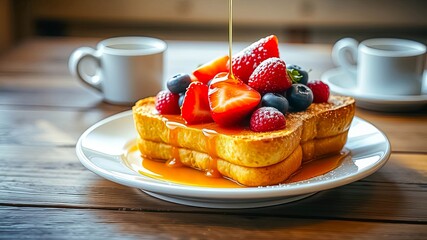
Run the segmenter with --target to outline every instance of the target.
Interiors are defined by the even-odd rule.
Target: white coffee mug
[[[357,90],[365,93],[387,95],[420,95],[422,88],[422,84],[426,55],[426,46],[418,42],[402,39],[383,38],[371,39],[363,41],[359,44],[355,39],[349,38],[345,38],[340,40],[333,46],[332,57],[335,64],[344,68],[351,75],[357,79]],[[353,62],[350,60],[348,54],[353,58]]]
[[[98,43],[96,49],[88,47],[82,47],[75,50],[71,55],[69,59],[69,68],[70,72],[88,86],[92,87],[102,93],[105,101],[117,104],[132,104],[142,98],[155,95],[162,89],[164,69],[163,66],[163,56],[167,46],[165,42],[159,39],[146,37],[117,37],[104,40]],[[97,69],[94,73],[90,74],[85,65],[89,65],[85,59],[92,60],[95,64]]]

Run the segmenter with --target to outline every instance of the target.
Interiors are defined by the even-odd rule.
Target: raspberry
[[[174,94],[167,90],[163,90],[158,93],[156,97],[155,106],[156,110],[161,114],[180,114],[180,110],[178,102],[179,100],[179,94]]]
[[[258,132],[262,132],[278,130],[283,129],[286,127],[286,121],[285,117],[281,112],[276,109],[272,107],[261,107],[253,112],[253,113],[250,120],[250,129],[253,131]]]
[[[269,93],[269,92],[276,93],[282,93],[292,85],[292,83],[287,73],[286,66],[285,62],[279,58],[274,57],[263,61],[254,71],[249,78],[248,85],[256,90],[262,94]]]
[[[313,102],[316,103],[323,103],[328,101],[330,93],[329,86],[323,82],[319,80],[314,80],[316,81],[312,81],[308,82],[307,86],[312,90],[313,94]]]

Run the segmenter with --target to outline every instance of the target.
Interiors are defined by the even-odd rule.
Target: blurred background
[[[103,38],[122,35],[141,35],[157,37],[167,40],[227,40],[228,0],[0,0],[0,51],[3,51],[29,38],[50,36],[57,37],[69,36],[78,37],[92,37]],[[374,37],[395,37],[411,39],[427,43],[427,0],[262,0],[234,0],[234,17],[233,22],[234,40],[251,42],[270,34],[277,34],[281,42],[302,43],[333,43],[343,37],[353,37],[359,40]]]

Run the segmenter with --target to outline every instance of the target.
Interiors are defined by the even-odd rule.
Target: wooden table
[[[0,239],[38,238],[43,239],[103,238],[108,239],[172,238],[177,239],[234,238],[305,239],[427,239],[427,111],[403,114],[381,113],[358,109],[356,115],[372,123],[387,134],[392,146],[392,154],[387,164],[377,172],[366,178],[348,185],[321,192],[303,200],[273,207],[237,210],[223,210],[189,207],[162,201],[149,196],[136,189],[122,186],[99,177],[83,167],[75,154],[75,145],[79,136],[91,125],[106,117],[131,108],[127,106],[117,106],[104,103],[99,95],[84,87],[70,75],[67,69],[67,60],[73,49],[83,45],[94,46],[97,39],[56,38],[52,39],[32,39],[2,55],[0,61]],[[223,53],[227,53],[227,44],[210,42],[182,42],[168,41],[169,47],[166,58],[166,77],[178,72],[189,72],[197,65]],[[322,73],[333,66],[330,57],[331,46],[323,45],[286,45],[281,48],[282,57],[289,63],[299,64],[312,69],[311,78],[319,78]],[[234,48],[239,49],[246,45],[236,44]]]

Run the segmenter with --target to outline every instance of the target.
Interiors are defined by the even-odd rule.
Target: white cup
[[[426,56],[426,46],[418,42],[401,39],[383,38],[371,39],[363,41],[359,44],[355,39],[349,38],[345,38],[340,40],[333,46],[332,57],[335,64],[342,67],[357,80],[357,90],[366,93],[386,95],[418,95],[421,93],[424,68]],[[353,62],[350,60],[348,54],[353,58]]]
[[[89,47],[82,47],[75,50],[71,55],[69,59],[69,68],[70,72],[88,86],[92,87],[102,93],[105,101],[116,104],[132,104],[142,98],[155,95],[162,89],[164,69],[163,68],[163,56],[167,46],[165,42],[159,39],[144,37],[118,37],[104,40],[98,43],[96,50]],[[96,69],[94,73],[90,73],[88,69],[91,60],[96,65]],[[86,59],[90,61],[83,61]]]

